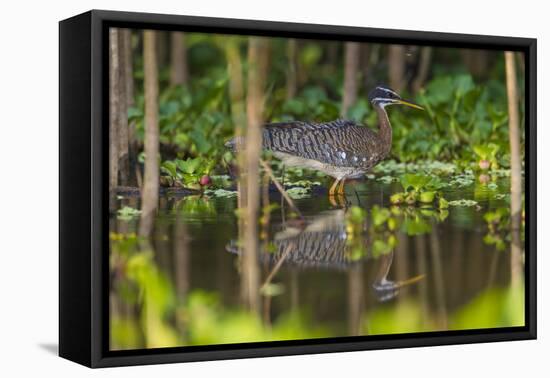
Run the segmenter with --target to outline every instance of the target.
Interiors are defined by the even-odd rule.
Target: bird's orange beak
[[[412,102],[404,100],[397,100],[397,103],[411,107],[421,110],[425,110],[422,107]]]

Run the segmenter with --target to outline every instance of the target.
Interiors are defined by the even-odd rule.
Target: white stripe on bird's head
[[[379,106],[383,108],[388,105],[394,104],[399,102],[395,99],[391,99],[382,97],[376,97],[371,100],[371,103],[374,105]]]
[[[396,92],[389,88],[382,86],[377,86],[376,89],[378,89],[393,95],[399,98],[401,97],[396,93]]]

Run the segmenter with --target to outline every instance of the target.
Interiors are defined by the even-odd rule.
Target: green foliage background
[[[495,166],[508,167],[509,150],[503,53],[497,51],[488,53],[489,67],[483,75],[474,78],[462,62],[459,49],[434,48],[430,72],[427,82],[417,93],[412,93],[409,86],[401,92],[402,96],[413,100],[425,107],[425,112],[392,108],[388,108],[393,128],[393,141],[392,156],[400,162],[413,162],[419,160],[439,160],[466,165],[477,161],[487,154],[481,151],[490,144],[499,151],[491,156]],[[229,80],[224,45],[228,43],[236,44],[240,51],[246,78],[246,38],[189,33],[187,39],[190,81],[188,86],[169,86],[169,63],[161,64],[160,124],[162,160],[195,158],[199,156],[218,162],[224,157],[230,160],[223,145],[234,133],[229,92]],[[302,76],[296,97],[286,99],[286,75],[288,64],[285,39],[271,38],[270,62],[266,100],[265,118],[268,123],[288,120],[329,121],[340,117],[343,82],[343,43],[301,40],[297,61]],[[387,83],[386,45],[370,44],[371,53],[368,73],[361,72],[358,78],[360,92],[356,102],[345,117],[371,127],[377,127],[376,115],[367,99],[368,91],[378,84]],[[143,141],[143,119],[142,60],[138,57],[136,64],[137,93],[135,106],[129,109],[129,120],[136,122],[138,140]],[[524,110],[522,89],[520,105],[522,115]],[[331,51],[337,51],[336,55],[331,57]]]

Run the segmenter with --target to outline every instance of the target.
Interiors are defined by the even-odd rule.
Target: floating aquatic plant
[[[395,205],[403,204],[414,205],[418,203],[431,204],[442,197],[440,190],[448,185],[439,178],[439,177],[431,175],[407,173],[400,177],[400,182],[405,192],[402,192],[393,194],[390,198],[390,202]]]
[[[129,221],[131,220],[139,217],[142,211],[128,206],[125,206],[117,211],[117,218],[120,220]]]
[[[385,184],[390,184],[390,183],[398,181],[398,178],[392,176],[387,175],[380,177],[379,177],[375,180],[381,182]]]
[[[209,159],[201,157],[195,157],[197,158],[177,159],[164,161],[161,165],[160,169],[162,174],[160,178],[161,182],[164,186],[177,186],[195,189],[199,189],[212,183],[212,179],[209,175],[217,162],[213,159]]]
[[[307,198],[311,196],[311,190],[310,188],[298,187],[293,187],[286,190],[287,194],[293,199],[298,199]]]
[[[493,143],[488,144],[480,145],[473,146],[473,152],[477,155],[479,159],[478,164],[479,169],[486,171],[490,168],[494,169],[498,169],[497,154],[500,150],[500,146]]]
[[[232,198],[237,197],[238,193],[237,191],[228,190],[224,189],[206,189],[204,193],[209,196],[212,196],[220,198]]]
[[[459,199],[461,200],[457,200],[449,201],[448,204],[449,206],[466,207],[472,207],[477,205],[479,203],[478,202],[474,200],[464,199]]]

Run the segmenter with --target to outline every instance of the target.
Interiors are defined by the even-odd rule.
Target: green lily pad
[[[118,210],[117,214],[118,214],[117,218],[120,220],[124,220],[127,221],[131,220],[140,216],[141,212],[142,211],[131,207],[126,206]]]
[[[398,180],[396,178],[388,175],[377,178],[376,181],[378,181],[387,184],[391,183]]]
[[[291,188],[286,190],[286,191],[289,196],[294,199],[300,199],[310,197],[311,193],[310,189],[301,187],[295,187]]]
[[[238,193],[237,191],[233,191],[222,189],[217,189],[215,190],[207,190],[206,189],[205,194],[210,195],[221,198],[230,198],[235,197],[239,194]]]
[[[474,206],[478,204],[478,202],[473,200],[462,199],[460,200],[449,201],[448,204],[450,206],[471,207]]]

